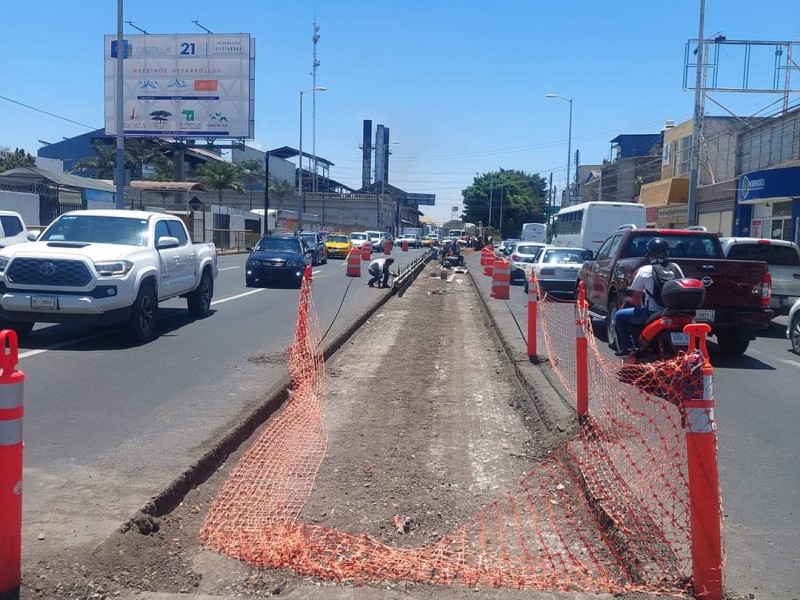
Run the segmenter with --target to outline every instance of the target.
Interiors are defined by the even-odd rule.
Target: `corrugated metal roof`
[[[62,173],[58,173],[33,167],[21,167],[0,173],[0,177],[6,177],[18,179],[46,181],[59,185],[81,189],[89,189],[112,193],[116,192],[115,187],[100,180],[88,178],[70,174]]]

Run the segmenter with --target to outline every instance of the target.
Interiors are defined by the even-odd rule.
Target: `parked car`
[[[416,233],[407,233],[395,239],[395,246],[402,246],[404,243],[408,243],[408,246],[414,248],[420,248],[420,241]]]
[[[534,272],[540,292],[548,292],[567,293],[574,295],[576,287],[575,283],[586,256],[589,256],[584,249],[571,247],[556,247],[548,246],[540,249],[534,261],[530,267]],[[527,276],[524,283],[524,292],[528,293],[529,284]]]
[[[327,263],[327,249],[324,240],[320,234],[316,232],[304,232],[306,231],[300,233],[300,237],[304,239],[313,252],[312,266],[315,266]]]
[[[350,242],[346,234],[336,233],[329,233],[325,241],[328,256],[332,258],[346,258],[351,246]]]
[[[371,252],[377,252],[382,251],[382,243],[384,232],[382,231],[376,231],[370,230],[365,232],[368,236],[371,247]]]
[[[294,283],[300,286],[306,265],[312,265],[314,252],[303,237],[288,234],[272,234],[262,237],[247,259],[246,264],[246,287],[252,287],[277,281]]]
[[[721,354],[740,355],[747,350],[750,340],[755,339],[758,331],[767,328],[775,313],[770,308],[771,280],[767,265],[762,262],[726,259],[717,235],[705,231],[668,229],[631,229],[623,226],[611,235],[601,246],[592,259],[584,263],[577,280],[584,283],[590,312],[606,320],[609,342],[612,347],[616,346],[615,329],[609,326],[615,313],[627,299],[627,292],[638,268],[644,264],[647,243],[656,236],[664,239],[670,245],[669,258],[680,266],[685,276],[701,280],[706,288],[705,302],[696,312],[695,320],[709,323]]]
[[[44,228],[38,228],[35,230],[28,230],[20,214],[13,211],[0,210],[0,248],[16,244],[35,240],[39,233]]]
[[[350,242],[352,247],[360,250],[363,244],[369,241],[369,235],[365,232],[352,232],[349,237]]]
[[[767,263],[772,279],[772,293],[770,307],[775,311],[776,315],[787,315],[792,306],[800,297],[800,249],[797,244],[790,241],[735,237],[720,238],[725,256],[730,259],[763,261]]]
[[[529,271],[528,270],[541,250],[547,244],[535,242],[516,242],[511,246],[512,250],[509,256],[511,270],[511,283],[527,279]]]
[[[787,329],[787,337],[790,341],[791,347],[795,353],[800,354],[800,300],[797,300],[790,310],[789,315],[789,319]]]
[[[515,238],[501,241],[498,247],[497,252],[498,256],[506,257],[510,255],[513,249],[513,246],[521,240]]]
[[[381,239],[379,240],[380,250],[381,251],[383,250],[383,246],[387,240],[392,246],[394,242],[394,237],[391,233],[387,232],[383,232]]]
[[[189,312],[198,319],[209,315],[215,280],[218,272],[216,247],[211,243],[192,243],[183,221],[177,217],[156,212],[105,210],[78,210],[63,214],[51,224],[36,241],[12,245],[0,250],[0,327],[13,329],[22,336],[30,332],[36,322],[59,323],[111,324],[122,323],[135,342],[146,343],[155,337],[159,303],[175,297],[186,298]]]

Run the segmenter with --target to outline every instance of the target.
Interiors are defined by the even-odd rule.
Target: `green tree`
[[[35,158],[23,149],[17,148],[6,157],[0,160],[0,172],[2,172],[21,167],[36,167]]]
[[[84,158],[77,162],[71,172],[78,172],[88,170],[93,170],[93,177],[100,179],[112,179],[116,164],[116,150],[114,145],[106,144],[101,139],[97,139],[92,142],[95,152],[95,156]]]
[[[256,158],[247,158],[240,163],[239,165],[241,172],[248,181],[248,187],[250,194],[250,210],[253,210],[253,183],[256,179],[260,179],[262,175],[262,161]]]
[[[288,182],[271,175],[270,177],[269,190],[270,199],[275,202],[274,206],[275,208],[282,207],[284,199],[295,197],[295,186]]]
[[[144,178],[143,170],[145,166],[152,167],[156,173],[164,174],[170,172],[169,179],[172,177],[172,169],[173,163],[170,157],[171,149],[156,138],[130,138],[125,141],[126,161],[132,163],[133,167],[132,179],[140,179]],[[165,179],[157,179],[162,181]]]
[[[547,183],[539,174],[531,174],[518,170],[501,169],[476,176],[471,185],[462,190],[464,209],[462,217],[465,222],[481,223],[485,226],[490,224],[500,230],[501,238],[514,237],[519,234],[523,223],[530,222],[545,222],[547,206]],[[489,212],[491,203],[491,219]]]
[[[233,190],[239,193],[243,193],[243,187],[240,180],[241,174],[240,169],[231,163],[214,161],[200,165],[196,170],[200,181],[207,189],[216,190],[220,206],[222,205],[223,194],[225,190]]]

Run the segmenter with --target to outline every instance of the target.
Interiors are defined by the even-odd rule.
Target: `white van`
[[[23,220],[20,214],[16,212],[0,210],[0,248],[11,245],[30,241],[37,236],[34,232],[29,233]]]
[[[633,228],[646,228],[646,207],[642,204],[622,202],[586,202],[563,208],[557,213],[552,242],[554,246],[574,247],[589,250],[596,252],[608,237],[622,226],[629,226]]]
[[[546,224],[542,223],[524,223],[522,226],[520,241],[531,242],[537,242],[542,243],[546,242]]]

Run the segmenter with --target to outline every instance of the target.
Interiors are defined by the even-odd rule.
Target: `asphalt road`
[[[144,346],[131,346],[115,328],[88,328],[75,325],[39,325],[20,348],[20,369],[26,373],[25,404],[25,446],[23,550],[29,554],[53,551],[85,542],[96,543],[128,518],[198,458],[245,415],[286,372],[284,352],[292,341],[299,291],[294,288],[245,288],[244,278],[245,255],[221,256],[211,315],[195,322],[189,317],[184,299],[169,300],[160,306],[158,339]],[[334,338],[388,291],[366,288],[366,265],[361,279],[345,277],[345,261],[333,260],[314,268],[314,297],[321,331]],[[392,252],[399,267],[424,251]]]
[[[785,335],[786,317],[777,319],[763,335],[753,342],[744,357],[728,358],[715,354],[716,344],[709,343],[712,363],[715,368],[714,387],[718,428],[719,464],[725,522],[724,537],[726,548],[726,585],[736,592],[754,595],[754,599],[800,599],[800,454],[800,356],[792,353]],[[508,305],[524,333],[527,329],[527,296],[520,286],[512,286]],[[483,291],[488,295],[490,278],[476,274]],[[610,360],[618,360],[605,344],[599,344]],[[477,254],[469,263],[474,272],[479,272]],[[595,323],[600,335],[604,329]],[[543,354],[543,341],[538,350]]]

